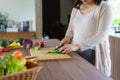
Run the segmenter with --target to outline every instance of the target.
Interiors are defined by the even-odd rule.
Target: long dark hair
[[[78,9],[79,9],[79,8],[82,3],[82,1],[80,0],[75,0],[75,4],[74,7]],[[94,1],[96,5],[100,5],[101,1],[108,1],[106,0],[94,0]]]

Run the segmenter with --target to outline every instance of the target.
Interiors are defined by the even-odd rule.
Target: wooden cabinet
[[[35,36],[35,32],[19,32],[18,37],[27,38],[32,39],[32,40],[36,39]]]
[[[16,39],[21,37],[24,38],[28,38],[33,40],[36,39],[35,33],[36,34],[35,32],[0,32],[0,39],[9,40],[16,40]]]
[[[17,39],[17,33],[15,32],[2,32],[1,34],[1,38],[0,39],[9,40],[13,40]]]
[[[112,75],[111,73],[112,80],[120,80],[120,48],[119,50],[120,46],[120,37],[110,36],[110,42],[111,56],[112,70]]]

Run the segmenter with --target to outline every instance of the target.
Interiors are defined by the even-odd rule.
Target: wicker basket
[[[26,67],[27,65],[27,70],[23,71],[13,74],[2,76],[1,75],[0,80],[36,80],[38,73],[42,68],[42,66],[36,63],[31,62],[27,62]]]

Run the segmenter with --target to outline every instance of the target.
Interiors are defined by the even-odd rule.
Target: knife
[[[62,47],[64,45],[59,45],[55,47],[55,51],[56,50]]]

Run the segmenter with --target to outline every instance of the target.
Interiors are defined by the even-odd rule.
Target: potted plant
[[[113,26],[115,33],[120,33],[120,18],[118,17],[119,18],[115,18],[113,21],[113,24],[114,28]]]
[[[8,19],[8,15],[9,14],[5,13],[0,12],[0,31],[5,31],[7,26]]]
[[[120,23],[120,18],[117,18],[113,19],[113,25],[119,25]]]

